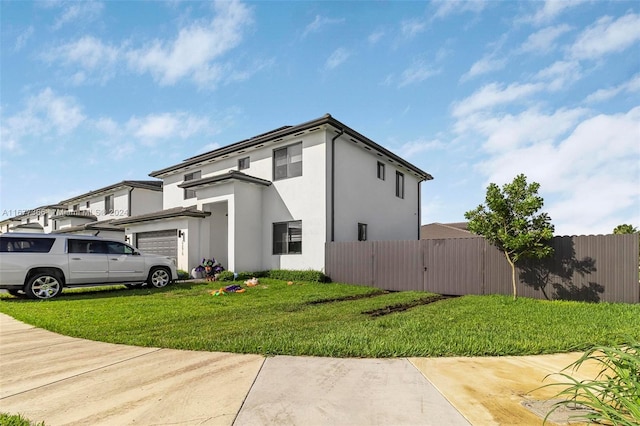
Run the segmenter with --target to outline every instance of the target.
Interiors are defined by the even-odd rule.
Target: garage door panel
[[[177,258],[177,229],[170,230],[146,232],[137,234],[137,248],[141,251],[147,253],[155,254]]]

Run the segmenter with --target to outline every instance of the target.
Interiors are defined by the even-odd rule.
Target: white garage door
[[[137,233],[137,247],[141,252],[168,256],[177,259],[177,230],[173,229],[174,230],[157,231],[141,233]]]

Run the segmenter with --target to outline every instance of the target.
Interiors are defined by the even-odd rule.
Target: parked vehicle
[[[178,278],[174,259],[162,256],[142,253],[124,242],[83,235],[16,233],[0,234],[0,289],[6,289],[10,294],[18,296],[25,295],[30,298],[39,299],[49,299],[60,295],[64,287],[74,287],[125,284],[129,287],[144,285],[162,288]]]

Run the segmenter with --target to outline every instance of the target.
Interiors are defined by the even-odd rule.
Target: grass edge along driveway
[[[436,295],[423,292],[383,292],[379,289],[335,283],[326,284],[303,282],[289,283],[271,279],[260,279],[260,284],[241,293],[212,296],[211,291],[219,288],[223,283],[179,283],[163,289],[129,289],[120,288],[68,290],[58,299],[46,301],[21,300],[3,294],[0,298],[0,311],[26,323],[65,335],[99,341],[132,345],[192,350],[245,353],[352,357],[493,356],[541,354],[584,350],[595,345],[615,345],[630,339],[640,340],[640,304],[589,303],[561,301],[548,301],[497,295],[449,298],[426,304],[420,303]],[[407,310],[392,311],[399,306],[409,306]]]

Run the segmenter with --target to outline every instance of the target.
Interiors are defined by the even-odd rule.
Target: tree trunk
[[[512,270],[512,276],[513,296],[513,301],[517,300],[517,291],[515,275],[515,264],[511,259],[508,253],[505,250],[505,254],[506,258],[510,265]]]

